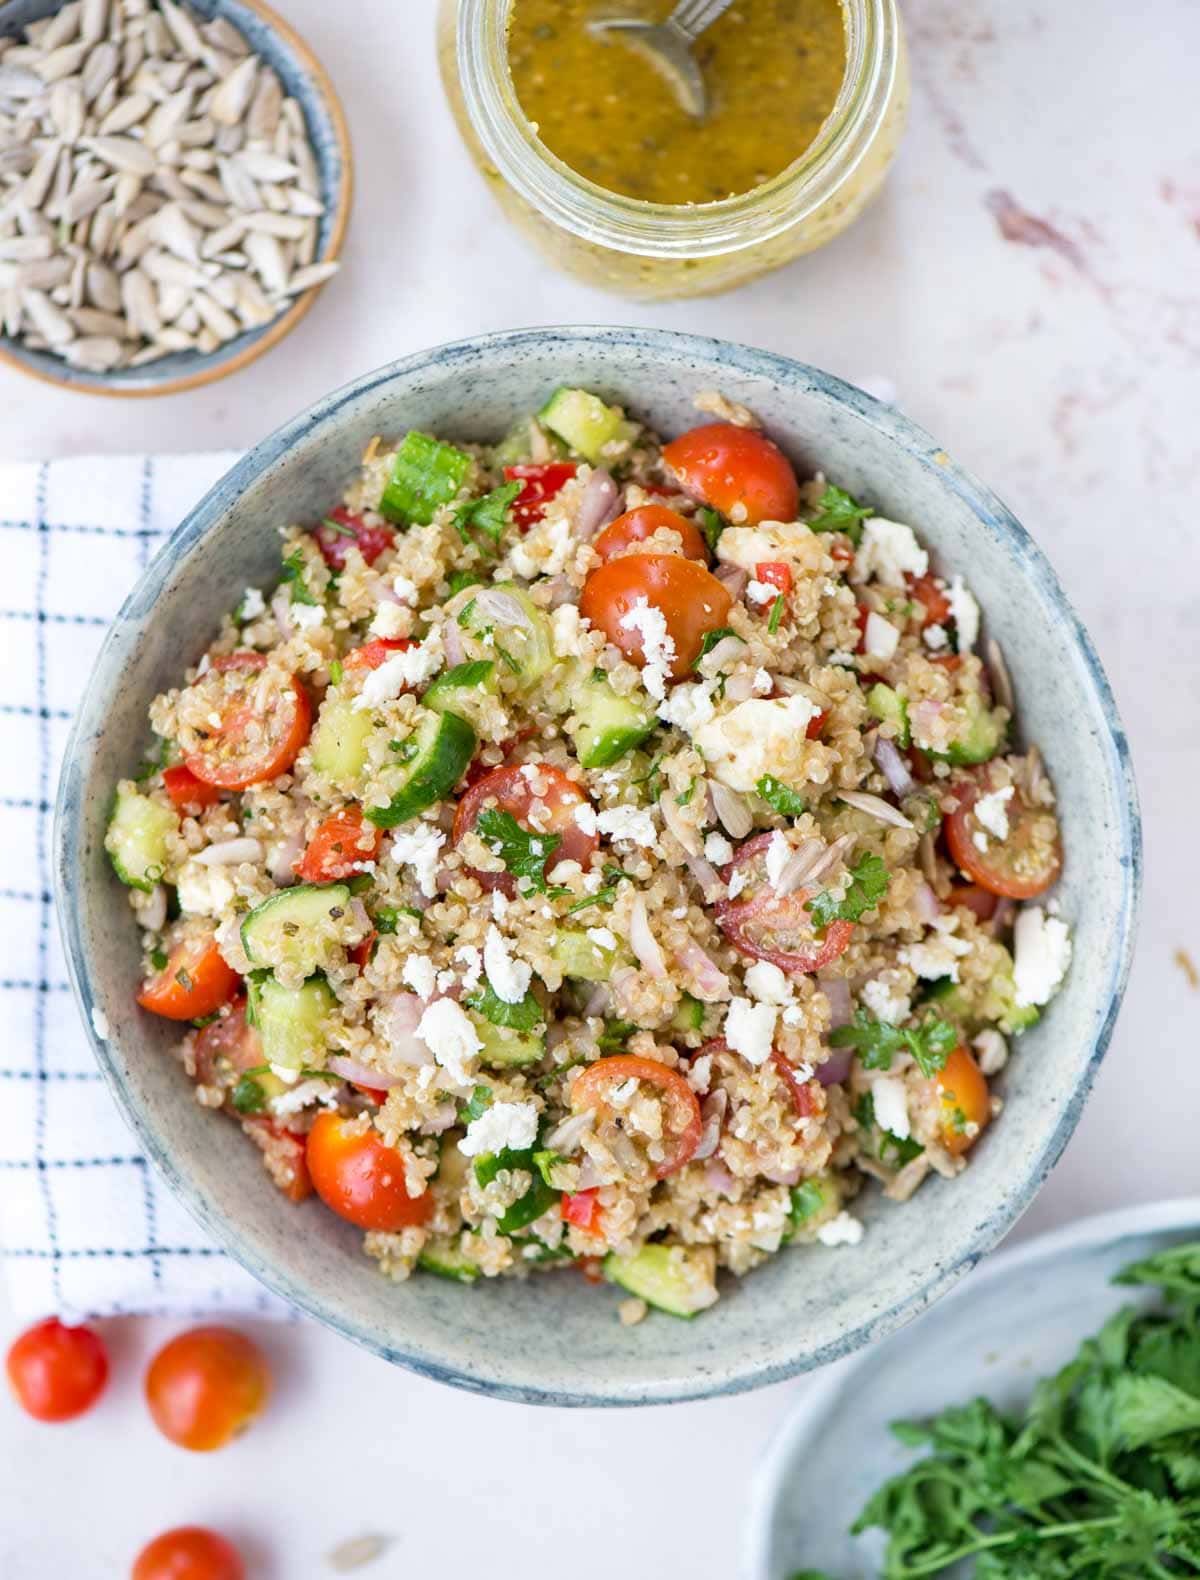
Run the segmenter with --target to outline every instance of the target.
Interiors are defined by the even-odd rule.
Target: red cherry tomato
[[[161,1432],[176,1445],[198,1453],[222,1448],[251,1424],[264,1407],[270,1390],[270,1376],[263,1353],[247,1336],[230,1328],[216,1325],[195,1328],[172,1339],[153,1357],[145,1377],[145,1395],[152,1418]]]
[[[218,1009],[234,995],[241,980],[222,958],[213,935],[208,933],[196,933],[188,936],[173,949],[164,968],[144,984],[137,996],[138,1005],[156,1014],[172,1020],[189,1020],[203,1018]]]
[[[671,679],[678,680],[687,675],[701,651],[704,635],[725,625],[733,601],[728,589],[703,566],[692,560],[673,555],[633,554],[601,564],[588,575],[579,600],[580,612],[632,661],[644,663],[643,634],[639,628],[622,623],[642,600],[661,611],[676,653],[668,671]]]
[[[295,675],[281,685],[273,684],[260,696],[261,677],[266,661],[262,654],[242,652],[218,659],[188,691],[200,703],[204,726],[190,726],[182,733],[186,765],[197,778],[220,789],[238,790],[273,779],[288,770],[310,734],[312,718],[311,702]]]
[[[758,582],[776,587],[778,591],[786,595],[791,591],[793,583],[793,575],[790,567],[785,562],[763,562],[756,565],[755,578]]]
[[[574,1080],[570,1094],[571,1109],[577,1113],[590,1109],[614,1111],[608,1108],[607,1097],[613,1087],[632,1079],[657,1087],[667,1110],[663,1141],[667,1154],[655,1169],[655,1177],[661,1179],[681,1169],[691,1158],[699,1144],[703,1127],[697,1098],[683,1075],[654,1060],[634,1055],[615,1055],[600,1059],[584,1068]]]
[[[309,1171],[317,1194],[332,1211],[365,1230],[392,1232],[427,1221],[434,1205],[428,1191],[414,1198],[408,1194],[402,1157],[385,1144],[374,1129],[361,1129],[361,1121],[349,1121],[334,1113],[322,1112],[309,1131],[307,1147]]]
[[[714,911],[717,924],[738,951],[752,958],[769,961],[790,974],[808,974],[822,969],[845,952],[853,933],[854,923],[837,918],[829,923],[821,937],[815,933],[806,904],[817,890],[799,889],[786,895],[778,896],[763,875],[762,860],[773,835],[763,832],[744,843],[723,873],[727,883],[735,870],[747,870],[750,879],[735,898],[719,901]]]
[[[373,929],[366,938],[349,950],[348,955],[349,960],[361,970],[370,962],[375,944],[378,937],[377,930]]]
[[[683,556],[706,564],[708,559],[707,547],[703,535],[693,523],[677,512],[661,505],[645,505],[621,514],[600,532],[593,542],[593,547],[602,562],[618,557],[664,528],[676,533],[681,538]]]
[[[379,852],[383,838],[383,830],[365,822],[361,807],[353,805],[329,816],[316,829],[294,871],[303,881],[317,883],[334,882],[361,871],[364,862],[374,861]]]
[[[995,895],[1021,900],[1038,896],[1051,886],[1058,877],[1063,862],[1056,819],[1048,809],[1029,804],[1018,785],[1005,807],[1009,830],[1007,838],[1000,841],[974,817],[975,802],[994,787],[990,768],[986,765],[973,774],[960,777],[952,786],[959,805],[945,820],[946,841],[952,859],[969,879]],[[981,835],[986,847],[981,849],[974,836]]]
[[[987,1082],[973,1056],[961,1044],[951,1052],[944,1067],[935,1078],[940,1097],[942,1118],[942,1144],[955,1156],[969,1150],[992,1116]]]
[[[574,860],[586,869],[599,842],[598,834],[581,829],[574,815],[580,806],[589,805],[588,797],[565,773],[549,764],[541,763],[521,766],[513,765],[497,768],[470,786],[458,805],[451,835],[455,845],[474,827],[486,803],[494,802],[499,810],[509,813],[522,827],[535,832],[559,835],[561,841],[547,859],[547,869],[561,861]],[[508,873],[491,874],[477,871],[474,875],[484,887],[514,894],[516,885]],[[546,808],[535,831],[529,817],[536,802]]]
[[[172,803],[181,811],[189,811],[197,808],[202,809],[215,804],[220,798],[220,792],[218,788],[199,779],[186,765],[179,764],[162,770],[164,787]]]
[[[86,1326],[68,1327],[54,1317],[31,1326],[14,1341],[7,1354],[6,1371],[15,1397],[28,1414],[43,1422],[56,1423],[72,1419],[91,1409],[103,1391],[108,1377],[107,1353],[101,1337]]]
[[[526,530],[541,520],[546,506],[577,473],[577,464],[568,462],[553,462],[538,464],[523,464],[504,467],[505,481],[520,481],[522,486],[511,507],[514,521],[520,529]]]
[[[912,598],[922,606],[921,623],[923,629],[932,625],[945,625],[951,615],[951,605],[943,589],[937,587],[937,580],[931,574],[917,578],[908,578],[908,588]]]
[[[239,994],[215,1018],[197,1032],[193,1047],[197,1083],[233,1087],[240,1076],[264,1063],[258,1031],[247,1021],[247,1003],[245,995]]]
[[[564,1193],[561,1204],[561,1218],[586,1233],[597,1235],[601,1232],[603,1210],[598,1201],[598,1188],[591,1188],[571,1194]]]
[[[326,521],[315,529],[314,535],[326,563],[335,571],[344,570],[349,552],[353,548],[357,548],[368,565],[373,564],[385,551],[393,546],[395,538],[394,529],[386,524],[369,524],[343,507],[330,511]]]
[[[396,653],[419,645],[409,638],[376,638],[348,652],[343,661],[343,668],[349,670],[376,670]]]
[[[982,924],[990,921],[994,915],[999,902],[996,894],[976,884],[959,884],[952,887],[948,902],[951,907],[962,907],[971,911]]]
[[[130,1580],[245,1580],[245,1569],[239,1553],[226,1539],[215,1532],[201,1527],[179,1527],[162,1534],[149,1543],[137,1557]]]
[[[792,466],[774,442],[752,429],[718,421],[692,429],[669,443],[663,450],[663,460],[687,491],[739,525],[753,525],[766,520],[789,522],[797,520],[799,508],[799,489]]]
[[[273,1118],[261,1115],[241,1116],[244,1130],[262,1151],[265,1167],[277,1189],[290,1201],[301,1202],[313,1194],[313,1185],[307,1168],[306,1137],[303,1133],[292,1131]]]

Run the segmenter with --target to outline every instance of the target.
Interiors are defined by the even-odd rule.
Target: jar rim
[[[847,35],[847,66],[836,101],[812,144],[783,171],[750,191],[710,203],[689,205],[655,203],[625,196],[595,184],[572,169],[541,142],[521,108],[508,66],[506,42],[508,20],[514,0],[458,0],[456,45],[458,69],[467,113],[481,144],[503,179],[540,215],[591,244],[623,252],[663,258],[719,255],[755,246],[795,226],[828,201],[851,176],[868,151],[885,116],[899,69],[900,40],[896,0],[841,0]]]

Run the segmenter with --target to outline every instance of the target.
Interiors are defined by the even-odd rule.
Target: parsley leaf
[[[861,521],[875,513],[870,507],[861,507],[846,491],[829,484],[817,502],[818,515],[807,524],[813,532],[843,532],[857,545],[861,539]]]
[[[743,639],[731,627],[723,627],[705,633],[703,637],[700,651],[691,666],[693,670],[698,670],[701,662],[718,643],[729,637],[733,637],[744,643]]]
[[[598,1040],[598,1046],[602,1054],[609,1054],[619,1052],[624,1048],[629,1038],[637,1029],[634,1023],[619,1021],[608,1021]]]
[[[805,810],[805,800],[772,775],[764,775],[757,782],[755,788],[757,794],[775,811],[785,817],[799,817]]]
[[[623,879],[633,879],[631,875],[614,865],[606,865],[602,871],[606,886],[593,894],[585,896],[568,907],[564,914],[570,915],[594,905],[610,905],[616,896],[619,882]]]
[[[476,499],[467,502],[454,511],[453,524],[464,543],[481,546],[477,534],[481,534],[493,552],[498,553],[503,534],[509,523],[509,509],[521,491],[521,482],[509,482]]]
[[[248,1073],[240,1077],[233,1090],[231,1098],[233,1106],[238,1113],[247,1114],[259,1113],[264,1109],[266,1101],[265,1094],[261,1083]]]
[[[819,931],[824,930],[834,919],[857,922],[864,913],[875,908],[887,892],[890,880],[888,869],[880,857],[868,852],[849,871],[850,885],[839,899],[832,890],[822,890],[807,906],[814,928]]]
[[[459,1105],[458,1116],[460,1123],[469,1124],[480,1117],[491,1106],[493,1099],[492,1089],[488,1085],[479,1084],[473,1088],[470,1098]]]
[[[476,831],[500,856],[508,872],[516,878],[530,880],[526,885],[518,885],[525,892],[545,892],[547,887],[545,873],[547,862],[561,843],[562,836],[557,834],[535,834],[521,827],[512,814],[497,808],[484,810],[477,820]]]
[[[448,579],[449,596],[453,596],[460,592],[467,587],[475,585],[482,585],[482,578],[474,572],[460,570],[452,573]]]
[[[960,1039],[956,1027],[931,1011],[917,1027],[902,1028],[873,1018],[866,1009],[859,1005],[851,1023],[835,1029],[829,1036],[830,1046],[853,1048],[867,1069],[890,1069],[894,1056],[901,1051],[909,1051],[925,1076],[932,1076],[942,1069]]]
[[[773,602],[767,628],[769,634],[774,634],[780,625],[786,604],[786,596],[780,592]]]
[[[302,551],[298,549],[284,559],[281,580],[291,586],[291,603],[317,607],[321,601],[312,594],[307,584],[305,560]]]
[[[704,505],[697,513],[697,522],[710,551],[715,553],[717,542],[727,524],[717,511]]]
[[[530,1031],[545,1020],[544,1012],[532,992],[527,991],[520,1003],[510,1003],[500,998],[489,982],[485,982],[482,991],[466,999],[468,1007],[478,1012],[494,1025],[520,1031]]]
[[[326,515],[320,525],[337,535],[346,537],[357,543],[358,535],[353,528]]]

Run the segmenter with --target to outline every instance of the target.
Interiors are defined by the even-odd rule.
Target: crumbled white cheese
[[[417,687],[432,678],[442,665],[443,653],[440,635],[435,629],[420,645],[394,653],[378,668],[369,672],[363,682],[360,694],[354,701],[354,708],[361,711],[378,706],[399,696],[406,687]]]
[[[271,1073],[285,1085],[292,1086],[300,1079],[299,1071],[293,1068],[271,1063],[270,1067]]]
[[[528,963],[514,958],[505,937],[493,923],[489,926],[485,939],[483,951],[484,968],[489,982],[497,997],[507,1004],[518,1004],[523,1000],[530,986],[532,970]]]
[[[1005,1039],[995,1028],[986,1028],[973,1039],[973,1046],[976,1052],[980,1070],[986,1076],[990,1077],[999,1073],[1007,1063],[1009,1049]]]
[[[743,868],[735,868],[730,874],[727,885],[727,897],[732,900],[742,891],[748,880],[748,876]]]
[[[91,1023],[96,1036],[103,1041],[109,1037],[110,1030],[107,1018],[103,1010],[94,1003],[91,1008]]]
[[[981,852],[986,853],[989,848],[989,841],[987,835],[979,829],[972,834],[972,841],[976,848]]]
[[[981,616],[979,604],[966,586],[962,576],[955,575],[946,593],[952,616],[955,620],[958,653],[972,652],[978,638]]]
[[[1067,923],[1049,915],[1039,906],[1031,906],[1019,911],[1014,927],[1014,941],[1016,1004],[1021,1007],[1039,1006],[1047,1003],[1063,980],[1071,960],[1071,942]]]
[[[447,995],[457,982],[456,972],[449,968],[438,972],[436,978],[436,987],[438,992]]]
[[[892,989],[880,978],[873,978],[863,984],[858,995],[870,1012],[879,1020],[894,1025],[901,1025],[911,1014],[911,1002],[909,996]]]
[[[656,830],[652,814],[649,810],[627,805],[621,805],[601,812],[597,819],[597,826],[600,832],[616,840],[627,841],[646,847],[652,847],[656,841]]]
[[[764,668],[759,668],[755,673],[752,683],[755,694],[761,696],[768,696],[774,688],[774,682],[770,674]]]
[[[954,935],[958,925],[958,916],[953,914],[938,918],[932,929],[920,943],[905,946],[900,949],[898,956],[901,963],[909,965],[919,976],[927,980],[934,980],[946,977],[955,982],[959,980],[958,959],[970,953],[970,944]]]
[[[876,1078],[871,1087],[875,1118],[880,1127],[901,1140],[907,1140],[911,1133],[905,1083],[897,1077],[884,1075]]]
[[[700,1095],[707,1094],[711,1081],[713,1059],[711,1055],[706,1054],[695,1057],[691,1060],[686,1076],[689,1085],[693,1091]]]
[[[745,597],[748,602],[759,605],[765,605],[773,602],[780,594],[780,589],[775,585],[754,579],[749,582],[745,591]]]
[[[925,575],[928,569],[928,554],[920,545],[911,526],[872,516],[864,521],[861,541],[855,557],[854,571],[857,580],[866,581],[872,577],[888,587],[903,587],[906,573],[917,577]]]
[[[411,624],[411,613],[400,605],[388,602],[380,605],[369,627],[370,636],[385,639],[393,639],[407,635]]]
[[[732,789],[744,792],[753,791],[759,779],[766,775],[781,776],[778,769],[794,754],[796,741],[804,741],[808,726],[819,710],[806,696],[798,695],[774,699],[749,699],[693,731],[693,744],[713,767],[717,777]]]
[[[694,683],[685,683],[674,687],[657,709],[658,717],[690,735],[713,718],[715,711],[713,697],[717,684],[716,679]]]
[[[245,622],[256,620],[266,612],[266,604],[261,590],[255,587],[247,587],[243,596],[240,609],[241,619]]]
[[[579,803],[575,808],[573,814],[573,820],[584,834],[593,835],[598,832],[597,815],[592,803],[584,801]]]
[[[573,657],[578,653],[581,635],[588,622],[582,620],[578,606],[570,603],[564,603],[554,610],[551,615],[552,641],[556,657],[563,658]]]
[[[825,1246],[834,1247],[843,1245],[856,1246],[862,1241],[865,1232],[862,1222],[843,1210],[835,1218],[819,1227],[817,1231],[817,1239]]]
[[[745,986],[758,1002],[782,1006],[788,1003],[792,995],[792,985],[785,973],[774,963],[760,960],[751,965],[744,974]]]
[[[418,598],[418,588],[414,582],[402,574],[396,574],[392,581],[392,589],[396,596],[404,604],[415,605]]]
[[[976,820],[989,832],[1002,841],[1008,838],[1010,830],[1007,808],[1007,804],[1014,796],[1014,786],[1008,785],[976,799],[972,810]]]
[[[444,832],[426,823],[416,822],[394,832],[390,847],[390,857],[397,866],[410,865],[424,897],[432,898],[437,894],[436,879],[439,853],[446,840]]]
[[[323,606],[297,603],[293,603],[290,608],[290,617],[293,624],[301,630],[313,630],[325,623],[325,610]]]
[[[715,554],[721,562],[737,566],[754,576],[760,564],[773,562],[784,562],[792,566],[799,565],[802,574],[807,567],[811,556],[813,533],[805,523],[763,522],[754,527],[732,526],[720,534]],[[773,597],[779,590],[772,588]]]
[[[733,847],[730,841],[717,831],[712,831],[706,837],[704,847],[705,858],[711,863],[717,866],[726,865],[733,857]]]
[[[665,697],[667,677],[676,656],[675,644],[669,633],[665,616],[661,610],[642,596],[621,619],[620,624],[623,629],[638,632],[642,639],[643,669],[643,681],[651,696],[661,700]]]
[[[735,997],[730,1003],[724,1026],[724,1037],[729,1047],[755,1066],[760,1065],[768,1059],[772,1051],[778,1012],[772,1005],[756,1003],[747,998]]]
[[[468,944],[460,947],[456,950],[454,958],[466,966],[462,976],[462,988],[469,992],[475,989],[481,980],[483,968],[482,954],[478,947]]]
[[[510,900],[499,890],[493,890],[491,898],[491,904],[492,914],[495,920],[502,921],[507,914],[510,907]]]
[[[402,979],[422,999],[427,1001],[432,998],[435,990],[437,973],[433,961],[427,954],[412,954],[405,960],[402,970]]]
[[[443,998],[435,1001],[426,1008],[416,1029],[416,1035],[424,1042],[439,1064],[460,1084],[469,1084],[472,1078],[468,1065],[480,1051],[482,1044],[470,1019],[453,999]]]
[[[187,915],[219,916],[233,901],[237,890],[222,866],[202,864],[193,858],[187,861],[180,870],[177,879],[177,897],[181,912]]]
[[[783,1022],[789,1026],[799,1026],[805,1023],[805,1013],[802,1005],[792,1002],[783,1009]]]
[[[292,1086],[290,1090],[271,1099],[269,1105],[273,1114],[278,1117],[290,1117],[311,1104],[318,1103],[325,1107],[336,1108],[338,1104],[337,1083],[318,1079],[309,1079]]]
[[[792,854],[791,846],[783,832],[775,829],[770,836],[766,849],[764,861],[764,869],[767,882],[773,887],[778,887],[784,870]]]
[[[586,937],[599,948],[611,951],[617,948],[617,939],[613,932],[607,927],[594,927],[586,929]]]
[[[494,1102],[483,1114],[469,1124],[465,1135],[459,1143],[459,1151],[469,1157],[506,1150],[526,1150],[536,1141],[538,1112],[534,1103]]]
[[[949,639],[945,627],[938,623],[934,623],[925,628],[923,632],[923,641],[930,650],[936,652],[947,647]]]
[[[873,611],[867,615],[864,636],[864,651],[868,656],[886,661],[894,655],[899,643],[900,634],[897,627]]]

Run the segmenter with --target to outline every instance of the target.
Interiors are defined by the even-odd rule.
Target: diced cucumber
[[[869,711],[876,718],[895,727],[895,743],[902,748],[910,746],[911,735],[906,698],[903,694],[882,683],[877,683],[870,688],[866,698]]]
[[[305,975],[310,975],[326,963],[332,945],[342,940],[344,919],[350,900],[350,889],[344,884],[321,884],[304,883],[280,891],[249,912],[241,924],[241,939],[248,959],[253,966],[272,968],[284,964],[294,967]]]
[[[813,1234],[819,1226],[835,1217],[841,1206],[840,1193],[834,1181],[826,1177],[812,1177],[804,1180],[790,1191],[789,1221],[784,1233],[785,1242],[790,1240],[798,1233]]]
[[[586,931],[567,929],[557,932],[552,949],[553,957],[565,976],[589,982],[609,981],[619,951],[601,946],[588,937]]]
[[[168,859],[167,838],[179,829],[179,818],[174,810],[137,791],[131,781],[122,781],[118,788],[104,843],[117,876],[127,885],[149,893],[161,879]]]
[[[481,1015],[469,1012],[482,1046],[479,1056],[481,1063],[493,1068],[520,1067],[538,1062],[545,1054],[545,1035],[519,1031],[494,1024]]]
[[[955,766],[973,765],[985,762],[996,756],[1003,746],[1006,728],[996,712],[987,708],[980,697],[971,694],[965,701],[969,721],[961,735],[949,746],[946,752],[928,754]]]
[[[499,443],[492,449],[492,459],[495,466],[500,467],[532,463],[537,419],[527,417],[518,420]],[[561,459],[566,453],[565,444],[554,434],[544,434],[543,438],[549,449],[547,460]]]
[[[370,713],[364,710],[355,710],[349,697],[328,695],[321,707],[311,743],[312,766],[340,790],[353,789],[360,784],[367,763],[367,742],[374,726]]]
[[[677,1317],[689,1318],[713,1304],[718,1297],[715,1281],[715,1254],[710,1247],[688,1247],[655,1243],[647,1245],[632,1256],[621,1256],[611,1252],[604,1260],[605,1277],[657,1308]]]
[[[438,1166],[435,1181],[441,1192],[446,1195],[460,1193],[466,1183],[469,1170],[469,1159],[460,1151],[458,1143],[463,1138],[463,1131],[456,1128],[443,1134],[439,1147]]]
[[[470,456],[448,444],[414,430],[406,434],[395,454],[390,475],[380,502],[380,512],[390,521],[402,525],[431,523],[438,507],[454,499],[466,478],[471,462]]]
[[[523,589],[509,583],[498,583],[487,591],[504,595],[515,603],[521,619],[508,621],[489,612],[487,596],[476,595],[468,599],[456,616],[462,629],[473,637],[475,649],[482,647],[496,661],[496,677],[505,672],[517,679],[523,688],[533,685],[549,672],[556,662],[551,624],[544,611],[538,608]]]
[[[429,712],[408,743],[411,748],[403,782],[386,807],[369,807],[366,817],[378,827],[390,828],[409,821],[426,808],[448,796],[467,768],[475,751],[477,737],[471,725],[454,713]]]
[[[473,660],[457,665],[440,675],[423,694],[421,701],[423,706],[440,713],[453,713],[466,720],[474,726],[478,724],[478,712],[482,702],[494,693],[495,662],[488,660]]]
[[[606,679],[590,676],[574,704],[574,717],[567,730],[572,736],[580,765],[589,769],[609,766],[639,745],[657,726],[657,720],[652,710],[640,706],[629,698],[618,695]]]
[[[680,1032],[698,1031],[702,1029],[705,1012],[705,1004],[685,991],[670,1023],[671,1029]]]
[[[532,1148],[525,1150],[504,1149],[497,1153],[485,1153],[475,1159],[474,1170],[477,1183],[485,1187],[493,1181],[502,1170],[524,1170],[532,1176],[532,1183],[524,1194],[507,1208],[496,1222],[501,1233],[510,1234],[525,1227],[539,1217],[561,1199],[561,1193],[547,1183],[534,1162]]]
[[[418,1255],[417,1263],[420,1268],[441,1277],[465,1283],[473,1282],[480,1274],[478,1265],[470,1261],[462,1252],[457,1238],[447,1236],[428,1240]]]
[[[324,977],[317,975],[311,977],[298,988],[285,987],[270,973],[249,977],[248,992],[249,1014],[258,1033],[266,1062],[274,1066],[298,1070],[323,1064],[327,1044],[323,1030],[328,1016],[336,1003],[336,998]]]
[[[605,444],[631,436],[632,428],[618,408],[607,405],[594,394],[578,388],[559,387],[537,415],[542,424],[565,440],[571,450],[593,464],[600,462]]]

